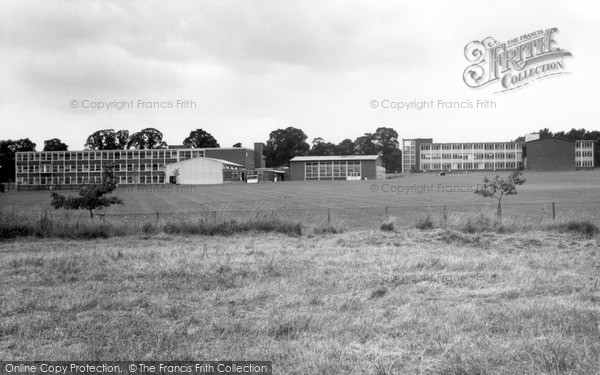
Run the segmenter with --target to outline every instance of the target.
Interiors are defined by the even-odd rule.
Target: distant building
[[[529,134],[526,134],[525,137],[525,142],[528,142],[540,139],[540,134],[538,133],[533,133]]]
[[[383,161],[381,155],[347,155],[343,156],[298,156],[291,159],[289,173],[291,181],[311,181],[334,180],[359,180],[363,179],[376,180],[381,180],[385,179],[385,169],[383,166]]]
[[[403,139],[402,146],[402,173],[418,172],[421,168],[419,166],[421,144],[429,144],[433,143],[433,138],[427,138],[425,139]]]
[[[569,170],[594,167],[594,142],[581,140],[577,141],[551,137],[534,140],[526,143],[524,151],[524,163],[527,170],[543,171],[562,170]]]
[[[586,140],[579,140],[575,142],[575,154],[576,168],[584,168],[582,169],[594,168],[594,152],[595,154],[594,145],[595,145],[594,141]]]
[[[102,150],[20,152],[16,152],[16,182],[17,188],[22,189],[36,188],[53,186],[59,188],[64,186],[94,184],[101,183],[103,167],[108,164],[115,164],[115,176],[119,184],[155,184],[168,183],[170,175],[166,173],[166,166],[172,164],[198,158],[211,158],[223,161],[223,171],[227,171],[232,166],[249,172],[238,175],[243,177],[258,169],[264,168],[265,162],[262,153],[263,143],[255,143],[255,149],[245,148],[208,148],[198,149],[173,146],[167,149],[137,150]],[[190,178],[203,178],[188,176]]]
[[[403,173],[414,171],[445,171],[512,170],[522,167],[531,170],[560,170],[590,168],[594,168],[594,141],[573,141],[554,138],[539,139],[539,134],[531,134],[525,136],[526,142],[485,142],[463,143],[435,143],[430,139],[403,139]]]
[[[523,142],[463,143],[421,143],[419,147],[419,155],[415,167],[411,166],[412,170],[423,171],[473,170],[506,170],[515,169],[522,166],[522,154]]]
[[[196,185],[207,184],[220,184],[224,183],[224,171],[235,171],[239,173],[243,169],[242,165],[223,160],[206,157],[198,157],[174,163],[167,164],[165,167],[165,173],[168,178],[168,182],[172,184]]]

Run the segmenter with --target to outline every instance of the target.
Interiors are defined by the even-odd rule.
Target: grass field
[[[272,360],[277,374],[598,374],[600,357],[600,239],[542,232],[473,235],[442,229],[420,231],[414,229],[397,232],[355,231],[338,235],[293,237],[272,234],[225,237],[136,236],[95,241],[27,240],[0,242],[0,360],[115,360],[119,359]]]
[[[502,225],[480,211],[493,211],[495,202],[471,193],[486,174],[406,176],[385,181],[255,184],[184,187],[184,191],[118,191],[127,205],[109,208],[105,220],[89,220],[87,212],[56,212],[49,207],[49,191],[0,193],[0,224],[7,227],[21,221],[49,238],[7,237],[0,240],[0,360],[273,360],[275,374],[600,374],[600,236],[592,223],[600,224],[600,172],[566,172],[562,173],[528,173],[518,195],[506,198]],[[261,232],[232,229],[231,236],[202,236],[193,231],[200,225],[222,225],[227,217],[254,224]],[[113,238],[89,240],[58,239],[87,230],[107,232]],[[344,233],[322,234],[329,209],[333,228],[344,228]],[[435,223],[433,229],[418,231],[414,225],[427,224],[428,212]],[[556,202],[557,222],[551,222],[551,202]],[[448,208],[448,221],[441,222],[443,204]],[[303,231],[286,231],[301,220]],[[588,219],[578,223],[565,219]],[[154,221],[156,211],[163,213]]]
[[[421,215],[429,211],[437,217],[442,217],[443,205],[447,206],[448,215],[470,214],[494,208],[495,200],[482,198],[471,193],[485,177],[494,175],[488,172],[445,175],[427,174],[405,175],[399,178],[382,181],[296,182],[191,186],[135,187],[120,186],[118,193],[125,201],[125,206],[115,206],[104,210],[108,216],[116,214],[130,218],[152,219],[158,211],[163,217],[189,215],[201,212],[219,211],[218,215],[232,217],[262,210],[277,210],[293,218],[309,223],[326,219],[328,215],[334,220],[352,228],[376,228],[385,216],[385,206],[389,215],[396,217],[399,224],[410,225]],[[557,218],[585,217],[600,221],[600,171],[574,171],[570,172],[526,172],[527,183],[518,187],[518,195],[504,198],[504,216],[526,220],[552,219],[552,202],[555,202]],[[0,193],[0,207],[6,210],[14,210],[37,215],[44,210],[57,213],[49,205],[49,191]]]

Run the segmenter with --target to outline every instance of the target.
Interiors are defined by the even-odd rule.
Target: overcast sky
[[[370,1],[140,1],[118,2],[100,1],[0,1],[0,139],[29,137],[42,149],[44,140],[59,137],[73,149],[82,149],[88,135],[101,128],[128,129],[131,133],[150,126],[161,130],[168,144],[180,144],[192,129],[202,128],[214,135],[223,147],[241,141],[245,147],[268,139],[270,131],[292,125],[305,131],[310,143],[316,136],[337,143],[346,138],[353,139],[382,126],[395,128],[401,138],[431,137],[440,142],[477,141],[506,141],[547,126],[554,131],[576,128],[599,129],[600,83],[598,72],[600,53],[595,41],[600,23],[600,4],[596,1]],[[539,80],[521,89],[499,94],[499,83],[474,90],[463,83],[463,71],[470,65],[463,54],[467,43],[490,36],[503,42],[534,31],[557,26],[556,44],[574,55],[564,60],[567,74]],[[397,101],[430,100],[459,101],[494,100],[496,109],[400,110],[382,108],[383,100]],[[139,100],[150,102],[194,101],[197,108],[138,108]],[[84,108],[98,102],[133,102],[133,107],[120,110]],[[379,103],[377,108],[370,107],[373,99]]]

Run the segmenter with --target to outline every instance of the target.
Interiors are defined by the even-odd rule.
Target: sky
[[[168,144],[180,144],[191,131],[200,127],[213,135],[223,147],[239,142],[250,148],[254,142],[266,142],[271,131],[291,126],[304,130],[309,144],[317,136],[334,143],[385,127],[395,128],[401,138],[432,138],[438,142],[469,142],[506,141],[543,128],[558,131],[579,128],[599,130],[600,79],[597,70],[600,52],[595,44],[600,22],[600,4],[596,1],[483,1],[479,0],[433,1],[282,1],[278,0],[200,1],[23,1],[1,0],[0,5],[0,139],[31,138],[41,151],[45,139],[60,138],[72,150],[83,149],[87,136],[99,129],[127,129],[132,133],[148,127],[159,128]],[[465,57],[465,45],[491,36],[501,42],[555,26],[558,30],[554,35],[555,45],[573,54],[564,59],[564,73],[538,80],[520,89],[502,92],[498,82],[474,90],[463,82],[463,72],[471,64]],[[479,100],[495,102],[495,108],[438,108],[439,101],[475,103]],[[420,110],[391,108],[395,102],[433,101],[435,106]]]

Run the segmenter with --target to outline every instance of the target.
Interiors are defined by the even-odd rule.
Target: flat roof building
[[[359,180],[363,179],[376,180],[380,180],[385,179],[385,169],[383,166],[383,161],[381,155],[344,155],[340,156],[296,156],[290,160],[290,181],[312,181],[335,180]]]
[[[529,136],[530,141],[524,142],[476,142],[454,143],[435,143],[430,139],[403,139],[403,173],[418,171],[443,171],[512,170],[522,167],[532,170],[557,170],[587,168],[594,168],[594,141],[574,141],[551,138],[539,139],[539,135]]]
[[[67,151],[17,152],[15,158],[15,179],[17,187],[32,186],[30,187],[98,184],[102,182],[103,166],[114,163],[115,169],[115,176],[119,184],[157,184],[169,182],[164,168],[168,165],[196,158],[206,158],[219,159],[227,163],[238,165],[247,170],[254,170],[258,168],[264,168],[264,159],[262,155],[262,143],[255,143],[255,149],[245,148],[178,148],[139,150],[91,150]]]

